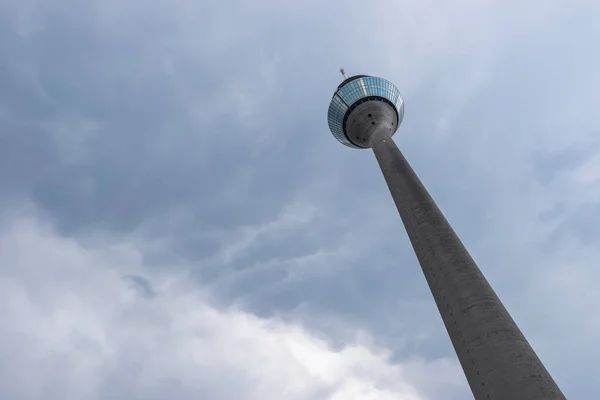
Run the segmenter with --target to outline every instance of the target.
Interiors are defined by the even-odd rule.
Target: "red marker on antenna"
[[[345,73],[345,70],[342,68],[340,71],[342,75],[343,75],[346,80],[347,78],[347,77]]]

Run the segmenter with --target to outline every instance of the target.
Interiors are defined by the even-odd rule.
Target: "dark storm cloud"
[[[352,332],[332,328],[322,321],[334,317],[373,332],[377,342],[392,349],[397,362],[416,355],[432,360],[453,353],[372,154],[340,147],[327,131],[325,112],[341,66],[352,72],[386,76],[401,88],[407,104],[406,117],[396,139],[413,166],[526,332],[540,330],[528,317],[547,308],[541,299],[522,305],[536,272],[543,268],[550,276],[563,268],[549,251],[575,235],[583,246],[593,246],[595,206],[593,184],[578,184],[574,173],[599,151],[591,137],[600,125],[595,108],[598,98],[598,60],[589,44],[599,35],[590,4],[565,10],[558,2],[498,5],[467,1],[447,6],[434,2],[372,4],[368,12],[355,3],[259,3],[242,1],[220,5],[154,1],[105,2],[86,5],[68,1],[57,4],[14,2],[0,13],[0,207],[31,199],[65,236],[79,239],[94,231],[118,238],[136,235],[146,267],[156,273],[185,266],[195,282],[207,287],[221,308],[235,303],[259,316],[288,318],[328,333],[332,342],[348,340]],[[143,295],[158,292],[140,274],[126,279]],[[105,393],[115,395],[119,379],[137,366],[120,364]],[[560,373],[560,357],[547,345],[541,355]],[[576,378],[565,380],[566,394],[578,394]],[[167,381],[169,390],[184,397],[187,389]],[[120,396],[135,397],[135,389],[120,387]],[[561,343],[563,336],[540,335],[550,343]],[[588,205],[573,201],[572,197],[591,197]]]

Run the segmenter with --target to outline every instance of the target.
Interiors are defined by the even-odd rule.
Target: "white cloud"
[[[126,240],[117,245],[98,236],[85,241],[86,245],[58,236],[51,227],[40,223],[37,218],[4,218],[0,231],[0,312],[3,322],[0,328],[0,355],[3,361],[0,371],[0,396],[15,399],[175,398],[246,399],[282,398],[294,399],[426,399],[424,392],[441,399],[443,387],[462,387],[457,364],[443,359],[435,361],[412,360],[401,364],[390,363],[387,350],[376,349],[360,340],[334,351],[325,340],[298,325],[273,319],[262,319],[238,309],[221,309],[211,306],[208,293],[167,273],[147,276],[158,295],[150,298],[140,296],[123,279],[123,275],[144,275],[142,255]]]

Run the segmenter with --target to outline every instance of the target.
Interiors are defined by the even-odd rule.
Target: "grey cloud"
[[[126,275],[122,278],[128,282],[129,282],[129,287],[134,290],[138,293],[143,297],[148,298],[153,298],[157,296],[157,293],[148,279],[142,276],[136,275]]]
[[[599,150],[593,138],[600,126],[596,113],[599,61],[590,45],[597,41],[596,4],[587,2],[565,9],[559,1],[497,4],[465,1],[446,5],[436,1],[379,3],[366,10],[357,2],[314,3],[233,2],[226,5],[180,2],[106,2],[93,6],[66,2],[21,9],[18,19],[8,7],[1,10],[0,37],[0,206],[30,198],[52,219],[62,234],[78,238],[91,229],[122,236],[135,231],[143,236],[145,267],[157,273],[183,264],[198,283],[209,286],[221,306],[236,303],[261,316],[289,315],[328,332],[330,341],[341,340],[318,316],[336,316],[358,327],[369,327],[380,343],[393,349],[397,361],[416,354],[430,358],[453,354],[372,154],[341,148],[327,132],[325,113],[332,90],[339,81],[338,68],[384,76],[397,83],[406,97],[407,114],[396,140],[523,328],[545,342],[541,355],[560,376],[570,399],[590,392],[558,361],[575,359],[556,350],[566,336],[540,332],[543,321],[530,317],[547,309],[545,299],[527,295],[540,271],[555,273],[565,267],[550,262],[570,238],[577,235],[581,250],[594,246],[595,186],[578,183],[577,172]],[[245,230],[259,229],[275,221],[293,204],[304,204],[316,209],[312,220],[261,234],[229,260],[220,259],[223,252],[243,239]],[[580,351],[581,365],[593,365],[593,359]],[[399,348],[397,337],[404,335],[405,347]],[[584,265],[595,265],[591,255]]]
[[[426,361],[419,358],[391,364],[387,352],[361,340],[354,340],[334,350],[323,339],[297,324],[276,318],[264,319],[232,307],[214,307],[201,288],[181,280],[181,275],[152,274],[150,278],[140,278],[141,256],[136,248],[124,243],[107,244],[101,235],[82,246],[74,241],[58,236],[38,219],[20,219],[4,221],[0,226],[0,246],[2,313],[6,323],[0,329],[0,354],[14,362],[0,366],[0,394],[14,398],[58,398],[62,399],[124,397],[135,399],[163,399],[175,395],[183,399],[203,397],[219,399],[223,398],[256,399],[272,396],[294,399],[364,398],[417,400],[437,396],[448,391],[464,392],[464,383],[455,383],[459,373],[456,364],[444,359]],[[147,286],[147,279],[161,280],[161,294],[151,302],[132,294],[121,278],[124,273],[141,286]],[[27,287],[31,283],[26,277],[42,273],[45,293]],[[432,382],[430,375],[442,377]]]

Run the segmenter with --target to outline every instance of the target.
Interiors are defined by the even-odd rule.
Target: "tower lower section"
[[[468,382],[476,400],[534,400],[565,399],[562,393],[456,234],[392,139],[388,128],[383,126],[370,133],[370,144],[375,154],[411,242]]]

